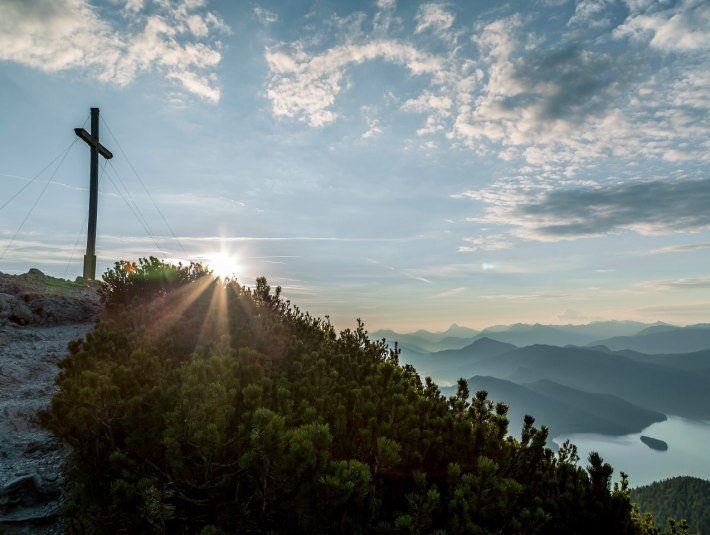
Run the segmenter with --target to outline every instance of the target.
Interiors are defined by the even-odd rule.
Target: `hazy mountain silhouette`
[[[452,324],[446,331],[440,332],[432,332],[425,330],[419,330],[412,333],[398,333],[394,331],[385,329],[376,331],[369,335],[374,339],[380,339],[385,338],[392,347],[396,341],[402,348],[407,348],[415,353],[430,352],[438,351],[448,349],[459,349],[470,343],[472,338],[479,332],[473,329]]]
[[[474,376],[467,380],[471,394],[481,390],[486,390],[493,401],[504,401],[509,407],[510,432],[514,434],[521,430],[526,413],[534,416],[538,425],[549,425],[551,436],[585,432],[612,435],[622,435],[638,432],[653,423],[663,421],[667,418],[661,413],[645,409],[612,395],[586,392],[567,387],[551,381],[543,381],[527,384],[519,384],[489,376]],[[442,389],[447,396],[453,394],[454,388]]]
[[[654,325],[650,327],[644,329],[635,334],[640,335],[650,334],[664,332],[672,331],[678,329],[678,326],[662,323],[663,324]]]
[[[396,341],[403,350],[403,355],[410,360],[422,357],[427,353],[463,348],[480,339],[487,338],[521,347],[537,344],[586,346],[596,340],[620,336],[634,335],[641,331],[658,328],[677,328],[663,323],[646,324],[632,321],[605,321],[579,325],[554,325],[528,324],[500,325],[489,327],[480,332],[473,329],[452,324],[447,331],[435,332],[424,330],[408,333],[400,333],[390,330],[377,330],[370,335],[375,339],[386,339],[392,347]]]
[[[478,339],[461,349],[452,349],[429,353],[412,352],[410,348],[404,348],[401,359],[402,362],[414,365],[421,377],[429,376],[439,383],[454,383],[458,378],[469,376],[478,361],[506,353],[516,349],[514,345],[500,342],[486,337]]]
[[[710,418],[710,390],[707,376],[703,373],[692,372],[637,360],[625,356],[582,348],[565,348],[543,345],[534,345],[478,361],[471,373],[479,375],[488,375],[520,383],[542,380],[550,380],[573,388],[590,392],[613,394],[643,407],[689,417]]]
[[[647,329],[633,336],[618,336],[599,340],[587,345],[604,345],[615,351],[627,349],[649,354],[675,354],[696,352],[710,348],[710,324],[700,324],[686,327],[677,327],[673,329],[649,330]]]
[[[622,350],[613,353],[615,354],[627,357],[642,362],[670,367],[682,370],[690,371],[703,372],[710,376],[710,349],[690,353],[672,354],[663,354],[651,355],[631,350]]]
[[[487,337],[521,347],[537,344],[542,344],[562,346],[569,345],[587,345],[601,338],[635,335],[639,331],[656,325],[630,321],[604,321],[580,325],[568,325],[516,324],[505,326],[495,326],[484,329],[475,338]]]

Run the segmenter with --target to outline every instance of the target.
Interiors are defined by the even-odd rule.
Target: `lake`
[[[666,478],[683,475],[692,476],[710,480],[710,426],[710,422],[692,420],[675,416],[668,416],[667,421],[653,424],[646,428],[642,432],[618,437],[584,433],[558,436],[553,439],[560,446],[567,438],[578,447],[579,466],[587,466],[587,457],[590,451],[597,451],[603,459],[614,467],[613,481],[618,481],[620,470],[629,474],[630,486],[634,487],[648,484]],[[659,451],[653,450],[640,441],[641,434],[666,441],[668,445],[668,451]]]

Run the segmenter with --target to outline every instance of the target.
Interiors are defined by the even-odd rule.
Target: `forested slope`
[[[691,527],[690,533],[705,535],[710,534],[710,481],[693,477],[683,476],[652,483],[651,485],[636,488],[631,491],[632,502],[638,503],[640,510],[651,512],[660,520],[671,517],[687,520]]]
[[[105,275],[102,295],[106,308],[94,331],[72,345],[58,381],[60,389],[43,421],[72,446],[71,467],[72,498],[66,515],[69,528],[76,532],[265,533],[657,533],[650,518],[641,519],[631,505],[624,476],[612,487],[613,469],[594,453],[579,467],[574,447],[565,444],[556,456],[544,446],[548,431],[536,428],[528,417],[518,440],[508,436],[507,405],[489,401],[485,392],[476,393],[470,404],[466,381],[460,381],[457,393],[447,400],[432,381],[422,382],[413,367],[398,365],[398,355],[380,342],[371,341],[363,327],[336,333],[332,326],[289,305],[260,278],[254,290],[213,279],[200,265],[169,267],[152,258],[138,265],[121,263]]]

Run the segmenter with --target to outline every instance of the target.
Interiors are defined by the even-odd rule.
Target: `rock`
[[[44,326],[93,322],[102,308],[98,292],[100,284],[95,281],[84,281],[77,283],[48,276],[33,267],[27,273],[20,275],[8,275],[0,273],[0,325],[10,323],[23,326],[30,325]]]
[[[16,298],[8,315],[8,319],[13,323],[20,325],[27,325],[31,323],[34,323],[35,317],[30,307],[21,300]]]
[[[7,323],[10,312],[17,297],[7,293],[0,293],[0,325]]]
[[[57,523],[55,518],[60,514],[61,504],[61,489],[45,481],[37,473],[30,473],[21,475],[0,488],[0,527],[3,533],[43,533],[51,532]],[[39,530],[42,525],[49,529]]]
[[[45,483],[39,475],[35,473],[30,473],[18,477],[12,480],[2,487],[0,487],[0,514],[5,515],[14,509],[21,508],[25,509],[39,505],[43,505],[61,495],[61,491],[55,487]]]

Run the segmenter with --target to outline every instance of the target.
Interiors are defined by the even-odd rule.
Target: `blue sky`
[[[360,316],[370,328],[442,329],[452,322],[478,327],[511,322],[576,323],[613,318],[690,324],[710,320],[710,177],[709,170],[710,4],[699,0],[534,0],[522,2],[306,1],[239,2],[191,0],[0,0],[0,207],[76,139],[72,131],[86,120],[90,105],[102,108],[101,140],[116,156],[102,173],[97,248],[100,271],[117,259],[150,255],[210,261],[220,252],[233,260],[239,281],[250,283],[262,273],[298,306],[348,327]],[[49,274],[71,278],[80,275],[88,200],[88,150],[80,141],[0,211],[0,270],[17,274],[35,266]]]

